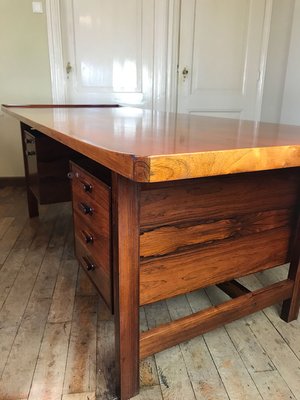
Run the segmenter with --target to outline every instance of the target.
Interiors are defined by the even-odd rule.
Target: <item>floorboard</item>
[[[6,187],[0,190],[0,400],[115,400],[114,324],[112,316],[83,271],[79,267],[74,255],[71,209],[69,203],[40,207],[40,218],[27,219],[26,192],[21,188]],[[279,305],[274,305],[261,312],[251,315],[143,360],[140,366],[141,391],[136,400],[300,400],[300,319],[287,324],[279,318]],[[218,303],[229,298],[217,287],[213,287],[141,308],[140,317],[142,331]],[[239,280],[244,285],[253,290],[286,278],[287,267],[283,266]]]

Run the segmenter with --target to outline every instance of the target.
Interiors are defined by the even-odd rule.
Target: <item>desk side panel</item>
[[[290,169],[206,178],[165,184],[145,185],[141,198],[141,221],[140,244],[141,265],[140,288],[140,303],[146,304],[211,285],[237,278],[285,263],[290,261],[289,248],[290,237],[294,229],[296,208],[299,193],[300,177],[298,167]]]

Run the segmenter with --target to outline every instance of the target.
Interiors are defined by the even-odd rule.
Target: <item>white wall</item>
[[[286,123],[300,125],[300,0],[295,0],[295,9],[294,13],[290,46],[285,84],[283,95],[283,100],[281,116],[281,122]]]
[[[51,103],[51,89],[47,33],[46,14],[32,14],[32,0],[0,0],[0,103]],[[19,125],[16,120],[1,113],[0,118],[0,177],[20,176],[24,175]]]

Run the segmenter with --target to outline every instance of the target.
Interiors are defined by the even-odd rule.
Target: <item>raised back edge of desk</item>
[[[240,173],[295,167],[300,167],[300,145],[287,145],[267,147],[233,149],[179,154],[140,156],[134,154],[117,152],[90,144],[42,125],[17,113],[18,106],[7,106],[3,105],[2,110],[8,114],[29,125],[56,140],[64,144],[121,175],[132,180],[143,183],[160,182]],[[40,105],[40,107],[47,107],[51,108],[51,105]],[[73,107],[73,105],[63,105],[61,106]],[[97,105],[106,107],[112,105]],[[33,105],[28,107],[37,107]]]

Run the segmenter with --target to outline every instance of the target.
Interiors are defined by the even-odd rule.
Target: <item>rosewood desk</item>
[[[31,130],[64,146],[65,155],[75,160],[72,169],[77,181],[73,181],[73,209],[77,216],[79,211],[74,209],[74,193],[81,193],[96,206],[86,208],[86,203],[78,202],[84,215],[99,209],[99,216],[94,217],[92,228],[99,229],[106,251],[98,244],[93,251],[100,264],[97,281],[94,263],[87,262],[87,272],[114,313],[116,329],[116,358],[120,399],[126,400],[139,392],[139,360],[143,358],[241,317],[282,301],[282,318],[288,322],[297,319],[300,299],[300,127],[167,113],[123,107],[28,106],[24,107],[3,106],[2,110],[21,121],[23,133]],[[142,333],[139,330],[139,307],[151,303],[205,287],[216,284],[231,297],[229,301]],[[252,292],[238,283],[237,278],[280,265],[290,263],[288,278],[259,290]],[[27,166],[29,210],[31,216],[38,214],[37,198],[31,189]],[[86,156],[85,163],[90,160],[93,167],[87,170],[76,164],[76,156]]]

